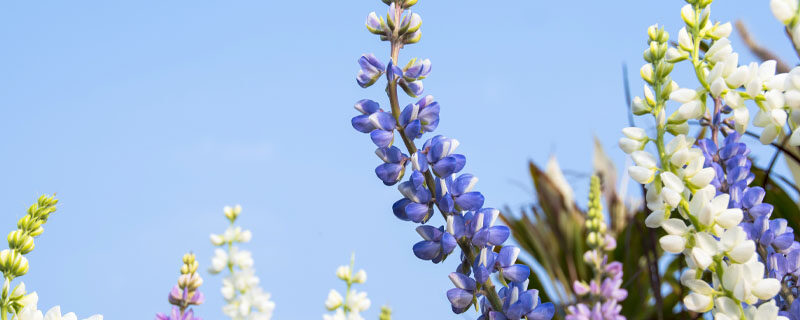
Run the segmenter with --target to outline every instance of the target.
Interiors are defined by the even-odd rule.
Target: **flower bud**
[[[34,238],[26,234],[21,230],[16,230],[9,233],[7,239],[9,244],[9,248],[18,250],[22,254],[26,254],[30,252],[34,249]]]
[[[361,269],[363,270],[359,270],[352,279],[354,283],[362,283],[366,282],[367,278],[367,274],[366,274],[365,270]]]
[[[695,14],[695,9],[691,6],[693,5],[686,4],[688,5],[683,6],[681,10],[681,16],[687,26],[692,27],[693,27],[698,23],[697,18]]]
[[[351,275],[351,270],[349,266],[344,266],[344,265],[337,268],[336,274],[339,279],[346,281],[350,281]]]

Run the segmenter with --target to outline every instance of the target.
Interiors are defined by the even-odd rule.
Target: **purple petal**
[[[402,177],[404,166],[399,164],[389,163],[385,163],[376,167],[375,171],[380,180],[386,185],[389,186],[396,184]]]
[[[540,304],[534,308],[534,309],[531,313],[527,314],[528,320],[549,320],[553,318],[555,311],[553,303],[549,302],[548,303]]]
[[[423,225],[416,228],[417,233],[424,239],[426,240],[438,242],[441,241],[442,237],[444,233],[438,228],[431,226],[427,225]]]
[[[365,115],[369,115],[376,112],[380,110],[380,105],[376,102],[372,100],[368,99],[362,99],[355,104],[355,109]]]
[[[416,243],[413,247],[413,251],[416,257],[423,260],[431,260],[435,258],[439,255],[441,251],[441,247],[439,243],[433,241],[429,241],[425,240],[427,241],[423,241]]]
[[[380,148],[387,148],[392,144],[394,136],[394,131],[374,130],[370,133],[370,137],[373,143]]]
[[[454,308],[459,310],[467,308],[472,304],[473,300],[473,295],[471,292],[458,288],[454,288],[447,291],[447,297],[450,302]]]
[[[499,252],[497,262],[503,267],[511,266],[515,263],[520,252],[520,248],[513,246],[506,246],[502,248]]]
[[[484,202],[484,196],[479,192],[469,192],[459,196],[455,198],[455,203],[458,208],[463,211],[474,211],[479,210],[483,206]]]
[[[352,118],[351,123],[354,129],[360,132],[365,133],[369,133],[376,129],[370,120],[368,115],[359,115]]]
[[[396,122],[394,118],[390,113],[384,112],[376,112],[368,116],[374,126],[378,129],[389,131],[396,129]]]
[[[419,138],[422,134],[422,125],[421,120],[417,119],[412,121],[404,128],[404,132],[406,136],[410,139],[415,139]]]
[[[529,278],[530,272],[530,268],[527,266],[519,264],[515,264],[507,267],[502,267],[503,276],[508,279],[514,282],[520,282],[524,281]]]
[[[405,208],[406,215],[408,216],[410,220],[414,222],[419,223],[426,221],[429,216],[431,211],[428,205],[416,203],[413,202],[408,204]]]
[[[505,242],[509,238],[510,234],[510,229],[505,226],[495,226],[488,228],[488,243],[492,245],[498,246]]]
[[[456,287],[465,290],[472,291],[476,289],[476,284],[475,280],[466,275],[461,273],[455,272],[449,275],[450,279]]]
[[[409,219],[405,211],[405,207],[412,202],[408,199],[406,197],[395,202],[392,207],[393,212],[396,217],[404,221],[408,221]]]

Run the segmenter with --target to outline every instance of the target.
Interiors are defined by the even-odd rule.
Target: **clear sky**
[[[376,320],[380,305],[391,304],[397,319],[467,319],[452,314],[445,295],[456,258],[438,266],[415,259],[410,248],[419,238],[412,224],[396,220],[389,207],[401,195],[381,184],[372,171],[379,162],[369,139],[350,127],[354,101],[367,97],[386,103],[381,88],[360,89],[355,82],[358,55],[372,51],[385,60],[389,48],[363,27],[366,14],[387,8],[379,1],[85,1],[5,1],[0,6],[0,228],[11,231],[24,210],[39,194],[57,192],[62,204],[36,243],[26,284],[40,295],[40,309],[58,304],[82,317],[101,312],[108,319],[146,319],[170,308],[165,297],[177,278],[182,253],[194,250],[205,271],[213,253],[207,234],[225,229],[222,206],[239,203],[244,207],[241,223],[254,232],[251,249],[262,284],[277,304],[275,319],[320,319],[328,289],[342,287],[333,272],[356,251],[356,265],[368,270],[369,280],[361,289],[368,291],[374,307],[364,316]],[[478,176],[489,207],[518,207],[532,201],[525,163],[530,159],[543,164],[552,153],[558,155],[563,169],[580,173],[590,172],[592,135],[598,135],[620,168],[626,159],[615,143],[627,121],[622,96],[621,64],[628,61],[635,95],[642,93],[638,73],[649,24],[664,23],[674,37],[679,29],[681,1],[529,1],[421,1],[416,8],[424,20],[422,41],[401,52],[401,60],[416,56],[433,60],[433,71],[424,86],[442,105],[440,133],[459,139],[468,160],[467,171]],[[798,61],[764,0],[715,2],[711,16],[722,21],[744,18],[754,34],[793,64]],[[221,319],[220,277],[204,274],[207,303],[195,309],[206,319]],[[588,178],[568,176],[583,200]],[[753,60],[735,35],[732,41],[743,62]],[[755,153],[761,164],[771,156],[762,147]],[[689,77],[675,77],[681,85],[696,87]]]

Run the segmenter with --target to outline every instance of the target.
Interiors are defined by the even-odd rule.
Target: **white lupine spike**
[[[663,210],[656,210],[649,214],[645,220],[645,225],[650,228],[657,228],[661,226],[664,222],[665,220],[665,215]]]
[[[671,172],[667,171],[660,174],[661,179],[665,186],[675,191],[676,192],[680,193],[684,191],[684,185],[680,178]]]
[[[669,99],[675,101],[682,103],[686,103],[695,100],[697,97],[697,93],[695,90],[686,88],[681,88],[675,91],[670,94]]]
[[[785,25],[788,25],[794,17],[797,10],[797,0],[770,0],[770,6],[771,10],[774,16]]]
[[[661,226],[668,234],[681,236],[685,234],[688,230],[688,228],[682,219],[671,218],[666,220],[661,223]],[[663,212],[662,215],[663,217]]]
[[[667,235],[660,238],[659,242],[662,248],[666,251],[672,253],[678,253],[682,252],[685,248],[686,241],[683,237],[675,235]]]
[[[711,296],[701,294],[696,292],[692,292],[683,299],[684,305],[690,310],[695,312],[702,313],[706,312],[712,309],[714,305]]]

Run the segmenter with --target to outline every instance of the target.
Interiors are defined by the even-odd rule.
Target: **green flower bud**
[[[416,4],[419,1],[417,0],[405,0],[402,5],[404,9],[405,8],[409,8]]]
[[[381,313],[379,317],[379,320],[391,320],[391,309],[387,306],[383,306],[381,309]]]
[[[5,249],[5,250],[0,251],[0,271],[2,271],[4,275],[8,276],[17,277],[21,276],[27,273],[29,267],[27,259],[23,256],[16,250]]]
[[[7,239],[9,244],[9,248],[18,250],[22,254],[26,254],[30,252],[34,249],[34,239],[21,230],[16,230],[9,233]]]

